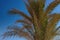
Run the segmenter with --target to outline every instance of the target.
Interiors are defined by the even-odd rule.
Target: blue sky
[[[6,31],[7,26],[14,24],[15,21],[22,18],[21,16],[17,15],[9,15],[8,12],[10,9],[15,8],[22,11],[28,15],[29,15],[27,10],[26,9],[24,4],[22,0],[0,0],[0,34],[1,34]],[[14,38],[9,38],[5,40],[26,40],[23,38],[16,37]],[[56,13],[54,12],[60,13],[60,8],[59,10],[60,6],[59,4],[53,11],[52,13]],[[51,0],[47,0],[46,2],[46,6],[48,6],[49,3],[53,1]],[[59,27],[60,23],[60,21],[58,24]],[[1,39],[0,38],[0,40],[1,40]]]

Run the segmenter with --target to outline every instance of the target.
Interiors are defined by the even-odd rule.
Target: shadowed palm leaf
[[[48,5],[46,9],[47,10],[44,10],[45,6],[45,1],[47,0],[27,0],[27,3],[25,0],[24,2],[28,11],[30,15],[31,16],[29,16],[18,10],[14,9],[9,12],[13,14],[18,14],[24,17],[24,19],[22,20],[17,20],[16,23],[23,23],[23,27],[19,29],[18,26],[16,29],[14,25],[13,29],[12,27],[7,29],[11,30],[7,32],[6,32],[3,34],[5,38],[5,36],[10,36],[17,35],[23,37],[25,37],[29,40],[53,40],[53,38],[57,35],[59,35],[59,31],[57,34],[57,30],[58,31],[60,27],[56,28],[56,25],[57,23],[60,19],[60,12],[59,14],[57,13],[53,14],[55,13],[51,14],[52,11],[60,2],[59,0],[55,0],[52,2],[50,2],[52,3]]]

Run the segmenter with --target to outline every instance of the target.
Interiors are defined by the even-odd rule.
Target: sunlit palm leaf
[[[52,18],[49,22],[47,26],[50,28],[49,31],[50,29],[53,30],[53,29],[56,24],[60,19],[60,14],[57,14],[52,17]]]
[[[60,2],[60,1],[58,1],[54,0],[54,1],[50,3],[48,7],[46,9],[45,15],[49,14],[47,13],[51,13],[51,12]]]
[[[52,18],[47,25],[46,32],[47,35],[45,36],[48,37],[48,34],[50,36],[49,39],[57,34],[55,33],[57,32],[54,32],[55,27],[56,29],[56,24],[59,20],[60,19],[60,15],[56,15],[52,16]]]

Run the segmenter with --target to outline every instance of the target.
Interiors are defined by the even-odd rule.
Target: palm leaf
[[[25,4],[28,11],[31,16],[33,16],[33,13],[31,8],[26,1],[23,1]]]
[[[53,30],[57,27],[56,26],[57,23],[60,19],[60,14],[51,14],[49,18],[53,18],[51,19],[50,20],[47,25],[46,30],[46,38],[47,36],[46,40],[47,40],[47,38],[49,39],[48,40],[54,37],[55,35],[56,37],[56,31]],[[49,35],[50,36],[48,36],[48,35]]]
[[[17,20],[16,23],[24,23],[29,25],[33,24],[29,22],[30,21],[22,20]]]
[[[22,12],[18,10],[14,9],[8,12],[15,14],[19,14],[24,17],[28,19],[28,20],[32,22],[32,21],[31,17],[28,16]]]
[[[34,30],[33,26],[31,22],[28,21],[30,20],[25,19],[23,20],[18,20],[15,22],[24,23],[23,25],[23,29],[24,27],[27,31],[28,29],[28,31],[32,36],[32,34],[34,31]]]
[[[29,13],[33,18],[33,11],[31,7],[24,1],[24,2]]]
[[[33,37],[34,35],[34,30],[33,26],[23,24],[25,25],[23,26]]]
[[[34,31],[34,30],[32,26],[27,24],[26,26],[24,23],[22,28],[17,27],[16,25],[14,26],[10,26],[6,29],[11,30],[18,30],[16,31],[21,30],[25,30],[25,29],[32,35]]]
[[[60,19],[60,15],[57,15],[53,16],[53,17],[50,21],[47,26],[53,30],[53,29],[55,25],[59,20]]]
[[[48,14],[48,18],[51,18],[56,15],[60,15],[60,13],[54,13],[49,15]]]
[[[51,13],[51,12],[60,2],[60,1],[54,0],[54,1],[50,3],[48,7],[46,8],[45,15],[49,14],[47,13]]]
[[[19,29],[19,27],[9,27],[8,29],[11,31],[8,31],[3,34],[3,38],[8,37],[14,36],[17,35],[20,37],[26,37],[28,39],[32,39],[32,34],[31,36],[28,32],[24,31],[22,30],[24,29]]]
[[[6,33],[2,34],[3,38],[1,39],[4,39],[8,37],[14,36],[18,33],[14,31],[7,31],[9,32],[4,32]]]

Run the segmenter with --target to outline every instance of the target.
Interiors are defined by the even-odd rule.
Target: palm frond
[[[31,7],[24,1],[24,2],[29,13],[33,18],[33,12]]]
[[[46,8],[45,15],[49,14],[47,13],[51,13],[51,12],[60,2],[60,1],[54,0],[54,1],[50,3],[48,7]]]
[[[27,19],[26,18],[22,20],[17,20],[16,23],[24,23],[25,24],[32,25],[32,22],[31,22]]]
[[[4,39],[8,37],[15,36],[17,35],[17,32],[13,31],[9,31],[7,32],[6,32],[2,34],[3,38],[1,39]]]
[[[24,30],[20,28],[19,27],[15,25],[13,26],[8,26],[7,29],[12,31],[15,30]]]
[[[26,37],[28,39],[32,39],[32,34],[31,36],[28,32],[24,31],[23,32],[23,28],[21,29],[18,28],[20,27],[9,27],[8,30],[10,31],[8,31],[3,34],[3,38],[14,36],[18,35],[20,37]]]
[[[46,38],[47,36],[46,40],[49,39],[54,38],[52,37],[56,36],[56,31],[54,31],[56,27],[57,22],[60,20],[60,14],[51,14],[49,18],[51,18],[47,25],[46,30]],[[48,37],[48,35],[49,35],[49,36]]]
[[[56,15],[60,15],[60,13],[54,13],[49,15],[48,14],[48,18],[51,18]]]
[[[60,15],[60,13],[54,13],[49,15],[48,16],[48,20],[49,18],[48,22],[50,22],[51,19],[52,21],[52,19],[55,15],[58,16]]]
[[[51,31],[55,28],[56,24],[60,19],[60,15],[54,15],[50,21],[49,22],[47,26],[50,31]]]
[[[33,37],[34,35],[34,30],[33,26],[23,24],[25,25],[23,26]]]
[[[32,26],[30,25],[26,25],[24,23],[22,28],[20,28],[17,26],[16,25],[12,27],[13,26],[10,26],[6,29],[10,30],[14,30],[19,31],[17,30],[21,31],[20,30],[24,31],[26,29],[31,35],[32,36],[33,36],[34,30]]]
[[[32,21],[31,17],[28,16],[22,12],[18,10],[14,9],[8,12],[15,14],[19,14],[25,18],[26,18],[30,21],[32,22]]]
[[[16,23],[21,23],[30,24],[30,23],[24,20],[17,20]]]
[[[55,21],[58,20],[60,20],[60,14],[52,14],[48,16],[50,17],[48,18],[52,18],[49,22],[50,24],[51,20],[56,19]]]

